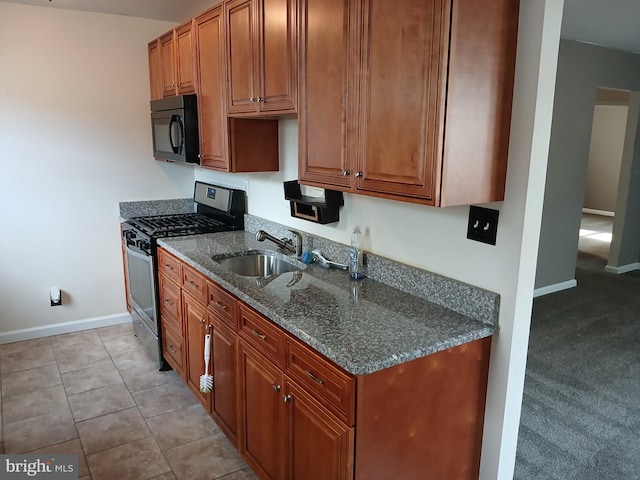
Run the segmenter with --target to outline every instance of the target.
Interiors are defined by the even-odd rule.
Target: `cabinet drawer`
[[[267,319],[243,304],[240,304],[239,313],[240,311],[239,334],[260,352],[280,367],[284,367],[285,355],[285,334]]]
[[[165,359],[170,363],[172,367],[182,375],[184,365],[183,360],[183,347],[182,336],[175,332],[172,327],[163,322],[162,331],[163,354]]]
[[[192,296],[202,304],[207,305],[207,294],[206,281],[204,276],[192,268],[182,263],[182,282],[181,284],[184,290],[192,294]]]
[[[236,310],[237,302],[235,298],[220,287],[210,282],[207,282],[208,300],[209,309],[219,318],[224,321],[235,331],[237,331],[237,319]]]
[[[176,329],[181,330],[181,316],[180,293],[180,288],[175,283],[171,281],[164,275],[159,275],[159,291],[161,316],[174,323]]]
[[[180,262],[177,258],[170,254],[161,247],[158,251],[158,272],[164,275],[168,278],[173,281],[177,284],[180,284]]]
[[[338,368],[316,353],[294,341],[288,339],[287,345],[286,372],[301,385],[315,398],[345,421],[349,425],[353,425],[354,421],[355,397],[355,379]]]

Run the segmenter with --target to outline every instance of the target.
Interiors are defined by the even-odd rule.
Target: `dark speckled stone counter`
[[[270,245],[256,241],[254,235],[245,231],[212,234],[161,240],[160,245],[266,316],[296,337],[313,347],[349,372],[359,375],[370,373],[455,346],[492,335],[496,329],[495,325],[463,314],[380,282],[368,278],[355,282],[350,280],[346,271],[326,270],[316,265],[309,265],[300,276],[290,272],[279,276],[262,286],[253,278],[240,276],[226,270],[210,257],[217,255],[233,254],[252,250],[273,251]]]
[[[120,212],[120,217],[124,219],[140,216],[191,213],[195,212],[193,199],[187,199],[157,200],[148,201],[120,202],[119,206]]]

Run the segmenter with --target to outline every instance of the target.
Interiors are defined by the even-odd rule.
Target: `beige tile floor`
[[[79,454],[79,479],[106,480],[171,480],[248,480],[256,478],[230,443],[174,372],[159,372],[133,335],[130,323],[116,326],[8,344],[0,345],[1,408],[0,413],[0,449],[6,453],[32,453]]]

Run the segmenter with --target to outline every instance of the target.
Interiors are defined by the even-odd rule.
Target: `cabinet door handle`
[[[210,323],[208,326],[207,324],[207,330],[211,331],[213,327]]]
[[[343,170],[342,173],[342,177],[346,177],[350,174],[350,170]]]
[[[283,395],[283,401],[284,403],[288,403],[292,400],[292,396],[290,395]]]
[[[281,386],[279,385],[273,385],[272,388],[275,393],[276,393],[280,392],[281,388]]]
[[[363,173],[358,171],[356,172],[355,173],[355,177],[362,177],[363,175]]]
[[[215,301],[215,304],[221,308],[221,309],[226,310],[227,310],[227,305],[226,305],[219,301]]]
[[[255,103],[256,102],[256,98],[252,97],[249,98],[251,99],[249,99],[251,103]]]
[[[252,332],[254,335],[264,341],[266,341],[267,336],[262,334],[258,331],[254,329],[253,328]]]
[[[201,324],[204,324],[205,323],[205,319],[203,318],[199,320],[200,325]]]
[[[165,299],[165,303],[166,303],[171,306],[175,305],[173,304],[175,303],[168,299]]]
[[[167,347],[170,352],[174,354],[176,354],[176,350],[174,349],[172,345],[170,345]]]
[[[257,97],[256,101],[259,103],[263,103],[264,102],[264,98],[262,97]]]
[[[305,373],[315,382],[319,384],[324,384],[324,380],[321,378],[317,377],[309,370],[305,370]]]

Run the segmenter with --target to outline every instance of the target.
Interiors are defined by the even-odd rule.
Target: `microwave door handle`
[[[183,152],[184,144],[185,137],[184,126],[182,119],[179,115],[176,115],[177,119],[177,123],[180,129],[180,134],[179,138],[180,142],[178,147],[178,151],[175,153],[181,153]]]
[[[180,124],[178,115],[172,115],[169,123],[168,128],[169,139],[172,151],[174,154],[178,154],[180,150],[180,146],[176,146],[174,142],[174,136],[175,138],[174,131],[175,133],[174,127],[174,123],[181,127]]]

